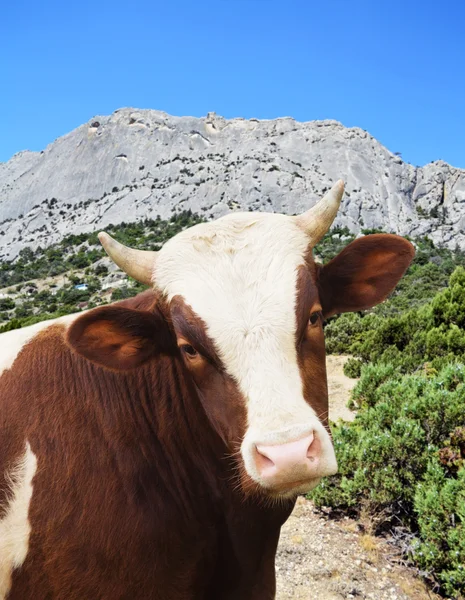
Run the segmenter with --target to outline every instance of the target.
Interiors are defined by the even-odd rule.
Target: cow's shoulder
[[[12,367],[22,350],[40,335],[45,333],[50,329],[56,326],[61,326],[63,330],[80,315],[78,313],[64,316],[59,318],[40,322],[30,326],[0,334],[0,376],[4,372]]]

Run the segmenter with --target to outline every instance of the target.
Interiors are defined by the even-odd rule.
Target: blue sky
[[[333,118],[348,126],[358,126],[369,131],[392,151],[401,152],[404,159],[419,166],[438,158],[465,169],[465,0],[318,0],[241,0],[103,1],[7,0],[2,6],[0,25],[1,122],[0,161],[8,160],[17,150],[41,150],[49,143],[98,114],[108,114],[121,107],[156,108],[172,114],[202,116],[211,110],[227,117],[266,118],[290,115],[298,120]]]

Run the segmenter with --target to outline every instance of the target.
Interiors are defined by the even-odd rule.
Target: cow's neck
[[[225,452],[222,442],[210,425],[194,391],[184,379],[180,362],[174,357],[160,357],[142,368],[122,374],[99,370],[99,378],[104,373],[107,380],[106,386],[94,404],[102,435],[113,452],[124,481],[144,482],[145,489],[137,490],[140,495],[162,494],[170,497],[172,502],[182,508],[184,504],[190,507],[200,504],[191,501],[205,493],[211,499],[220,496],[218,481],[224,479],[221,472],[225,468],[223,456]],[[107,390],[115,391],[108,395]]]

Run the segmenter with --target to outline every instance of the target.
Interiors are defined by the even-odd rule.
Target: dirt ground
[[[337,421],[341,419],[351,422],[356,414],[347,408],[347,404],[351,391],[357,382],[357,379],[351,379],[344,375],[343,368],[349,357],[341,355],[329,355],[326,360],[328,382],[329,404],[330,404],[329,411],[330,421]]]
[[[330,519],[315,510],[311,502],[300,497],[293,513],[282,529],[276,562],[277,576],[277,600],[346,600],[350,599],[365,600],[430,600],[438,598],[415,575],[414,571],[401,566],[395,550],[387,541],[364,534],[358,523],[348,518],[338,521]],[[353,414],[346,406],[350,391],[356,382],[344,376],[342,368],[348,357],[328,356],[327,362],[331,420],[335,421],[341,418],[348,420],[353,419]]]

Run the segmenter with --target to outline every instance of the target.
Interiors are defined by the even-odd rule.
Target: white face
[[[211,223],[201,224],[184,231],[165,244],[158,256],[154,278],[157,288],[170,300],[178,294],[207,325],[207,334],[212,341],[227,371],[235,380],[246,403],[247,429],[241,448],[245,468],[252,479],[265,487],[271,485],[257,464],[255,448],[285,445],[310,435],[318,439],[319,455],[310,478],[296,467],[290,476],[293,481],[306,480],[294,493],[314,487],[322,476],[336,472],[337,466],[330,437],[314,411],[305,400],[296,347],[296,309],[298,272],[308,252],[309,239],[293,220],[283,215],[234,213]]]

